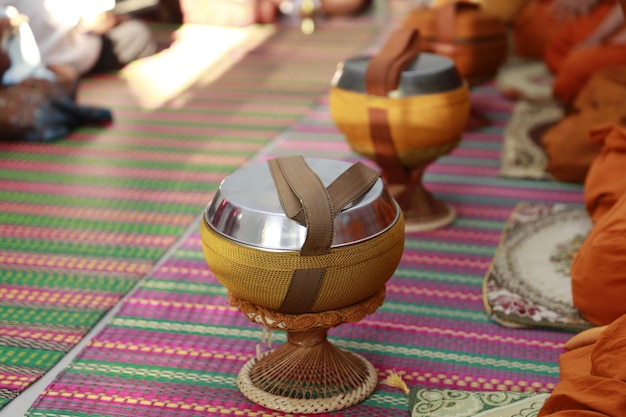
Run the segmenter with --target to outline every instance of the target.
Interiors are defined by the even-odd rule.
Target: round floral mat
[[[485,305],[488,313],[492,319],[506,326],[513,327],[545,327],[576,331],[591,327],[574,306],[572,299],[570,267],[573,260],[592,226],[592,222],[584,208],[557,204],[529,203],[525,201],[517,206],[509,219],[489,270],[485,278],[483,288]]]

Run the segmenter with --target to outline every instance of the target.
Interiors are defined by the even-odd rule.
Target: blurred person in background
[[[157,44],[148,26],[142,21],[114,13],[115,0],[0,0],[0,7],[14,6],[20,14],[26,15],[45,64],[52,66],[60,65],[72,68],[79,76],[116,70],[137,59],[151,55],[156,52]]]

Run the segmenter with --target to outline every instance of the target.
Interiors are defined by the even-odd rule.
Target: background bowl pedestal
[[[460,141],[468,120],[471,106],[468,83],[460,76],[453,59],[420,51],[420,34],[416,29],[405,27],[392,32],[388,40],[376,55],[369,57],[354,57],[341,63],[333,79],[329,102],[330,111],[336,126],[344,135],[352,150],[376,163],[392,197],[397,201],[404,215],[406,232],[422,232],[444,227],[455,220],[456,212],[452,206],[437,198],[423,185],[423,176],[427,167],[454,149]]]
[[[434,230],[445,226],[453,222],[456,218],[456,211],[453,206],[438,198],[425,187],[422,180],[423,179],[424,171],[430,163],[420,166],[414,167],[409,174],[409,181],[405,183],[388,183],[387,186],[389,191],[392,196],[398,203],[403,212],[405,219],[405,229],[407,233],[416,232],[424,232]]]

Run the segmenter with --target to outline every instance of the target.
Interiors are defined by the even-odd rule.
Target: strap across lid
[[[365,76],[366,87],[368,94],[386,97],[390,91],[396,90],[399,84],[402,72],[418,57],[420,50],[420,44],[419,33],[416,29],[408,28],[399,28],[394,31],[387,40],[376,56],[371,59],[368,65]]]
[[[371,95],[387,97],[389,92],[398,89],[402,72],[416,60],[420,51],[420,45],[419,32],[415,28],[404,28],[395,29],[377,55],[372,58],[366,70],[365,79],[367,92]],[[378,108],[369,108],[368,113],[370,125],[370,132],[373,142],[376,161],[386,175],[386,180],[391,183],[403,183],[407,181],[407,173],[403,168],[397,154],[390,129],[387,110]]]
[[[302,156],[289,156],[267,161],[276,186],[281,204],[286,215],[307,227],[307,232],[305,240],[300,251],[300,256],[315,256],[328,254],[332,245],[334,217],[345,207],[366,193],[378,179],[379,173],[358,162],[351,166],[326,188],[316,174],[307,164]],[[296,270],[279,311],[288,314],[299,314],[307,312],[315,301],[325,273],[323,268],[318,269]]]
[[[436,19],[436,25],[437,41],[445,43],[454,43],[456,38],[456,18],[459,13],[464,10],[480,10],[480,6],[472,1],[466,0],[457,0],[448,3],[437,8]]]

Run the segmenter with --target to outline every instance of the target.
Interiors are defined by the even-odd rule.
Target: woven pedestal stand
[[[423,186],[422,179],[424,170],[428,164],[411,169],[408,182],[401,184],[388,184],[388,189],[390,193],[398,203],[403,212],[405,219],[405,230],[407,233],[416,232],[425,232],[443,227],[453,222],[456,217],[456,210],[450,205],[442,201],[436,197]]]
[[[269,409],[290,413],[316,414],[335,411],[357,404],[370,396],[377,384],[377,373],[371,364],[361,356],[338,348],[327,340],[327,331],[331,328],[347,322],[357,322],[375,311],[383,303],[385,296],[384,286],[375,294],[362,302],[341,309],[317,313],[308,313],[297,315],[289,315],[262,308],[247,302],[230,293],[230,303],[244,313],[253,322],[262,324],[272,330],[282,330],[287,332],[287,343],[258,357],[249,360],[239,372],[237,383],[242,394],[253,402]]]
[[[403,212],[405,221],[405,231],[409,233],[427,231],[443,227],[456,219],[456,211],[449,205],[439,200],[424,188],[422,181],[425,168],[439,157],[449,152],[457,145],[460,138],[451,137],[444,143],[424,147],[417,146],[409,151],[402,151],[397,147],[391,122],[390,108],[370,106],[368,110],[370,132],[374,149],[374,160],[381,169],[391,195],[395,198]],[[417,31],[406,28],[395,31],[389,39],[380,53],[372,58],[365,73],[366,86],[368,94],[380,100],[388,100],[389,93],[397,90],[402,70],[419,55],[420,48],[419,35]],[[411,155],[423,154],[422,158],[407,158]],[[415,144],[419,143],[418,137]]]

